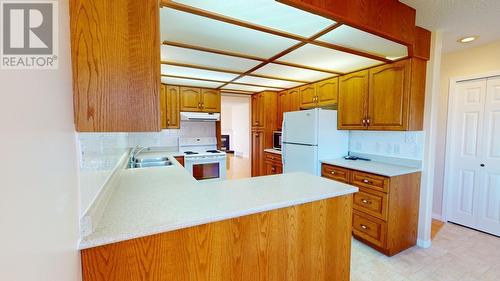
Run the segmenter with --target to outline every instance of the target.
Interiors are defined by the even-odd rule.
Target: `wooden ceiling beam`
[[[161,0],[161,6],[185,12],[204,17],[223,22],[259,31],[294,40],[304,43],[316,45],[322,47],[339,51],[376,60],[387,62],[391,62],[384,57],[361,51],[325,42],[315,40],[332,30],[329,30],[314,38],[308,38],[285,32],[271,28],[240,20],[211,12],[187,5],[182,4],[168,0]]]
[[[185,76],[171,75],[165,74],[161,74],[162,77],[192,80],[208,82],[221,83],[225,84],[222,87],[226,85],[231,84],[256,87],[276,89],[274,90],[278,90],[276,91],[283,90],[286,88],[282,88],[273,86],[268,86],[259,84],[247,83],[236,82],[232,81],[230,82],[219,80],[210,79],[200,78]]]
[[[276,55],[269,59],[259,58],[237,53],[207,48],[205,47],[190,45],[188,44],[169,41],[164,41],[163,44],[169,46],[173,46],[188,49],[196,50],[206,52],[235,57],[256,60],[256,61],[265,62],[277,56]],[[317,71],[333,74],[342,74],[341,72],[323,69],[293,63],[278,61],[273,61],[273,63],[299,68]],[[287,51],[292,48],[297,48],[301,46],[305,45],[305,43],[299,43],[282,52],[283,53]]]
[[[307,43],[303,42],[301,42],[279,53],[265,61],[256,66],[227,83],[226,84],[219,87],[220,88],[225,86],[231,82],[241,78],[270,63],[279,63],[283,64],[283,62],[277,62],[276,60],[285,55],[305,45]],[[342,25],[341,23],[338,23],[331,26],[330,26],[316,34],[311,37],[310,39],[314,39],[319,37]],[[333,74],[340,74],[337,72],[332,73],[329,71],[323,71],[321,72],[325,72]],[[309,66],[307,69],[311,69]],[[322,71],[320,70],[315,70],[318,71]],[[293,65],[289,65],[287,66],[291,66]]]
[[[245,72],[243,71],[237,71],[219,68],[203,66],[199,65],[192,64],[180,63],[168,61],[161,61],[161,64],[175,66],[191,68],[212,71],[235,74],[242,74]],[[250,74],[249,76],[260,78],[276,80],[280,81],[284,81],[297,83],[304,84],[312,82],[312,81],[299,80],[280,77],[256,74]]]

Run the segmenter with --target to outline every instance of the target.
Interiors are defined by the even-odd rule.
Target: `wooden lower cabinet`
[[[360,191],[353,196],[353,236],[364,243],[389,256],[394,255],[416,245],[417,236],[420,192],[420,172],[391,177],[387,177],[331,165],[322,164],[322,176],[334,180],[357,186]]]
[[[282,159],[281,155],[274,153],[269,152],[265,152],[265,171],[266,169],[265,175],[283,174],[283,171]]]
[[[163,280],[176,281],[215,280],[262,281],[266,280],[281,281],[350,281],[351,240],[352,222],[352,194],[333,198],[225,220],[124,241],[83,250],[81,256],[83,281],[106,281],[110,280],[129,281],[159,281]]]

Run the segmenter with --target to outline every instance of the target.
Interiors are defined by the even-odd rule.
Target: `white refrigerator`
[[[312,109],[285,113],[282,127],[282,151],[283,173],[298,172],[306,172],[315,175],[321,176],[321,160],[339,158],[348,154],[348,144],[349,136],[347,131],[341,131],[337,130],[337,110]]]

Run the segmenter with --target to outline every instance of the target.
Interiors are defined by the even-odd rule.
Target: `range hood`
[[[211,122],[220,121],[220,113],[211,113],[191,112],[181,112],[181,121],[192,121]]]

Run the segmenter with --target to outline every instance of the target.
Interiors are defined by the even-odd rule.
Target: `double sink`
[[[143,157],[132,157],[129,162],[127,168],[129,169],[142,168],[157,167],[168,166],[172,166],[173,164],[171,160],[167,157],[149,157],[151,158]]]

